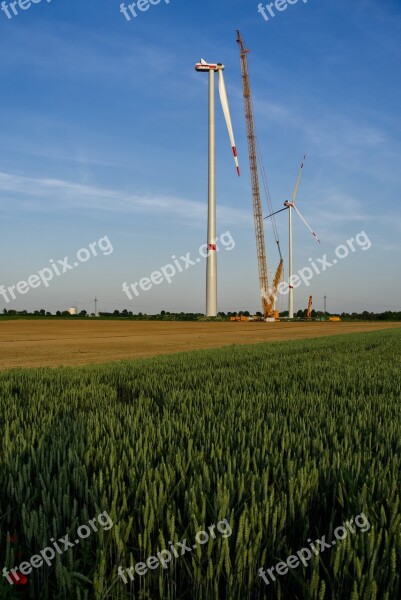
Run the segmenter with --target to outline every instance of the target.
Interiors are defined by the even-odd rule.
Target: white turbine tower
[[[217,316],[217,268],[216,245],[216,194],[215,171],[215,88],[214,73],[217,71],[219,75],[219,91],[221,103],[227,126],[236,168],[239,176],[240,174],[236,148],[231,120],[223,73],[224,65],[220,64],[211,64],[201,59],[200,63],[197,63],[195,67],[196,71],[205,72],[209,72],[209,150],[208,173],[208,205],[207,258],[206,297],[206,314],[209,318]]]
[[[295,205],[297,195],[306,157],[304,155],[294,190],[291,202],[287,201],[284,202],[285,208],[275,212],[264,218],[269,218],[278,213],[288,209],[289,211],[289,317],[291,320],[294,316],[294,300],[292,280],[293,272],[293,231],[292,210],[294,210],[318,242],[321,243],[316,234],[309,225],[299,210]]]
[[[284,201],[284,206],[289,209],[289,283],[289,318],[294,318],[294,300],[292,280],[293,272],[293,233],[292,210],[296,210],[295,211],[303,222],[319,243],[320,241],[298,209],[295,205],[296,198],[297,196],[306,156],[304,156],[293,193],[292,202]]]

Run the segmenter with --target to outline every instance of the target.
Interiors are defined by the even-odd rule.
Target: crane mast
[[[312,309],[313,301],[312,294],[309,298],[307,313],[307,318],[310,319],[311,319],[312,313]]]
[[[253,109],[247,60],[248,50],[245,49],[243,41],[240,33],[237,29],[237,39],[240,49],[243,95],[244,99],[246,123],[252,190],[254,221],[256,240],[259,280],[260,290],[262,302],[262,310],[264,318],[273,316],[273,312],[277,287],[280,282],[283,268],[283,262],[281,258],[273,283],[273,291],[269,291],[264,228],[258,169],[256,140]]]

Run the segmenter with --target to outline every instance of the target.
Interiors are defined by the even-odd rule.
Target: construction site
[[[296,202],[306,157],[304,155],[295,185],[291,201],[286,200],[282,209],[274,210],[268,184],[266,171],[256,132],[251,86],[248,63],[248,50],[245,45],[239,30],[237,30],[237,41],[240,53],[240,59],[247,140],[256,249],[261,307],[261,313],[253,316],[236,315],[230,317],[230,321],[249,321],[274,323],[280,321],[279,311],[276,306],[278,296],[283,286],[287,288],[288,298],[288,320],[294,320],[294,305],[293,264],[294,260],[293,237],[293,215],[294,211],[316,240],[320,241],[297,207]],[[217,315],[216,265],[214,241],[216,228],[215,218],[216,204],[215,194],[214,133],[214,72],[218,71],[220,97],[229,133],[238,175],[240,175],[239,166],[223,76],[224,64],[209,64],[202,59],[196,66],[196,71],[206,71],[210,73],[209,88],[209,191],[208,248],[210,256],[208,257],[206,293],[207,297],[206,315],[212,317]],[[288,284],[284,282],[284,263],[276,221],[276,215],[285,211],[288,213]],[[278,264],[270,280],[265,237],[265,220],[270,224],[278,255]],[[312,294],[309,299],[306,317],[302,320],[310,321],[315,319],[312,315]],[[263,216],[262,190],[269,214]],[[341,321],[340,317],[326,317],[330,321]]]

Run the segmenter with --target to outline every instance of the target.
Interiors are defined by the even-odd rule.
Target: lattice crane
[[[255,134],[255,128],[247,58],[247,54],[250,50],[245,49],[243,41],[240,33],[237,29],[237,39],[240,49],[243,94],[244,100],[247,135],[252,189],[254,221],[258,264],[259,280],[262,305],[262,310],[264,318],[270,318],[278,315],[274,311],[277,292],[277,288],[281,280],[283,271],[283,260],[281,254],[277,235],[276,240],[280,255],[280,261],[275,275],[273,281],[273,286],[269,288],[268,272],[265,243],[263,216],[259,181],[257,147],[257,140]]]
[[[309,298],[307,313],[307,318],[310,319],[311,319],[312,313],[312,309],[313,301],[312,294]]]

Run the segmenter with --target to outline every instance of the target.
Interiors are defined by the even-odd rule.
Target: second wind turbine
[[[195,65],[196,72],[209,72],[209,137],[208,202],[207,261],[206,292],[206,316],[211,317],[217,316],[217,268],[216,245],[216,205],[215,152],[215,88],[214,73],[217,71],[219,75],[219,89],[220,99],[228,130],[237,173],[240,175],[237,153],[223,74],[224,65],[220,63],[215,64],[206,62],[202,58],[200,62]]]

